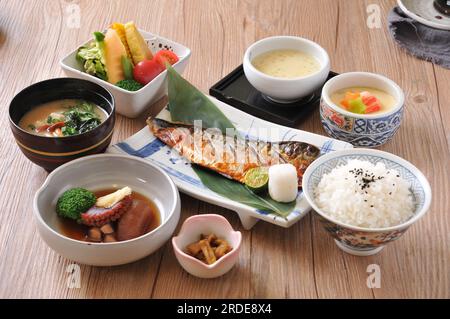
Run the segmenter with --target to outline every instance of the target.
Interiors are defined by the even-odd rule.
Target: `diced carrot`
[[[346,109],[350,108],[349,107],[349,104],[347,99],[346,101],[345,99],[341,101],[340,104]]]
[[[348,91],[345,93],[345,97],[340,103],[344,108],[348,110],[350,107],[350,102],[359,98],[360,98],[360,94],[358,91],[352,92],[354,91]]]

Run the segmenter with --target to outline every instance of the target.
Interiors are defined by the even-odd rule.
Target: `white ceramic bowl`
[[[82,264],[98,266],[111,266],[129,263],[145,257],[160,248],[172,235],[177,225],[180,214],[180,200],[178,190],[170,178],[163,170],[144,160],[134,157],[123,155],[102,154],[81,158],[62,165],[51,173],[36,194],[33,203],[34,215],[40,235],[50,248],[66,258]],[[75,240],[67,237],[59,232],[59,218],[55,212],[55,208],[58,197],[67,189],[75,187],[82,187],[93,190],[111,187],[122,187],[127,186],[153,200],[159,209],[161,216],[161,225],[152,231],[137,238],[125,241],[110,243],[94,243]]]
[[[312,93],[316,90],[324,83],[328,76],[330,69],[330,63],[328,54],[320,45],[310,40],[299,37],[291,36],[274,36],[257,41],[246,50],[243,61],[244,72],[249,82],[259,91],[268,97],[280,103],[288,103],[302,98]],[[312,74],[305,76],[291,79],[274,77],[261,72],[254,67],[251,62],[255,57],[266,52],[281,49],[287,49],[298,50],[309,54],[313,56],[317,59],[321,66],[320,70]]]
[[[329,234],[334,238],[336,243],[339,248],[348,253],[359,256],[367,256],[375,254],[382,250],[386,244],[401,237],[411,225],[423,217],[430,207],[432,195],[430,186],[425,176],[421,173],[419,169],[407,161],[399,157],[389,153],[376,150],[358,148],[332,152],[320,157],[311,164],[307,169],[303,177],[303,192],[307,200],[314,210],[320,217],[322,224]],[[382,163],[389,169],[393,169],[397,170],[401,177],[408,182],[415,201],[415,211],[413,216],[408,220],[399,225],[383,228],[367,228],[359,227],[344,223],[331,217],[317,206],[315,200],[314,191],[319,183],[323,175],[328,173],[337,166],[344,165],[351,159],[356,159],[368,161],[374,164],[378,163]]]
[[[404,101],[405,100],[403,91],[396,83],[385,76],[373,73],[363,72],[349,72],[338,75],[327,81],[323,87],[320,106],[320,114],[322,123],[327,134],[334,138],[348,142],[356,146],[365,147],[377,147],[389,141],[395,134],[399,128],[403,117]],[[375,114],[356,114],[348,111],[334,104],[331,99],[331,95],[335,92],[342,89],[355,86],[364,87],[372,87],[387,92],[395,98],[396,103],[391,110],[385,113]]]
[[[102,86],[114,95],[116,107],[116,112],[130,118],[135,118],[155,102],[166,94],[167,90],[166,77],[167,71],[164,71],[144,87],[138,91],[132,92],[122,89],[108,82],[88,74],[83,71],[83,67],[76,59],[77,48],[72,52],[61,60],[60,64],[66,74],[70,77],[80,78],[94,82]],[[154,54],[161,49],[167,48],[171,50],[179,57],[179,61],[173,65],[176,71],[181,74],[185,69],[191,54],[190,49],[178,43],[142,30],[139,30]],[[93,40],[91,39],[81,45],[85,45]]]
[[[186,271],[194,276],[202,278],[213,278],[221,276],[228,272],[234,266],[238,259],[242,238],[240,231],[234,231],[232,227],[229,223],[223,216],[214,214],[202,214],[188,217],[183,224],[178,236],[172,238],[172,243],[175,255],[179,263]],[[224,239],[233,247],[232,251],[228,253],[211,265],[208,265],[184,252],[185,248],[190,244],[199,240],[200,234],[210,234],[213,233],[219,238]]]

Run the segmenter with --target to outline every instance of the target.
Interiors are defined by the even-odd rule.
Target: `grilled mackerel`
[[[219,130],[199,128],[181,123],[173,123],[154,118],[148,118],[147,123],[154,136],[175,150],[189,161],[217,172],[228,178],[236,180],[243,183],[245,174],[249,169],[256,167],[268,167],[275,164],[290,163],[296,167],[298,176],[298,187],[302,187],[302,177],[306,169],[320,154],[320,150],[316,147],[307,143],[294,141],[272,142],[255,141],[222,134]]]

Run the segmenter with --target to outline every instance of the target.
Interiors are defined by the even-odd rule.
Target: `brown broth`
[[[79,223],[73,220],[65,218],[58,218],[58,227],[60,231],[63,235],[72,239],[83,241],[87,241],[87,235],[89,227]],[[159,210],[154,202],[147,197],[137,192],[133,191],[131,195],[132,200],[138,200],[144,202],[150,209],[153,215],[152,217],[152,221],[146,233],[150,232],[158,227],[161,223],[161,218]],[[108,189],[104,189],[97,191],[93,191],[97,198],[115,192],[118,188],[109,188]],[[112,223],[115,230],[117,226],[117,221]]]
[[[32,128],[37,128],[43,125],[47,124],[47,118],[52,114],[61,114],[69,109],[70,107],[75,105],[80,102],[84,102],[82,100],[68,99],[59,100],[53,101],[36,106],[26,113],[24,115],[19,122],[19,126],[26,131],[36,135],[50,137],[55,137],[55,135],[45,130],[39,132]],[[95,106],[94,112],[98,117],[102,123],[105,121],[108,115],[105,110],[98,106],[94,104]]]

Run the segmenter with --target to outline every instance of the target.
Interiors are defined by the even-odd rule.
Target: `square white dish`
[[[122,89],[108,82],[91,75],[84,72],[81,63],[76,59],[76,55],[78,48],[89,43],[93,40],[91,39],[80,45],[72,52],[66,56],[60,61],[60,65],[67,76],[83,79],[94,82],[102,86],[111,92],[115,98],[116,112],[130,118],[135,118],[159,99],[167,93],[167,85],[166,77],[167,71],[164,71],[140,90],[132,92]],[[181,74],[185,69],[189,60],[191,53],[190,49],[178,43],[142,30],[139,30],[154,54],[159,50],[167,48],[175,53],[179,57],[179,61],[173,65],[176,71]]]
[[[239,216],[244,228],[249,229],[260,219],[284,227],[289,227],[306,215],[311,209],[302,192],[298,194],[295,209],[285,219],[272,213],[268,213],[226,198],[212,191],[204,186],[192,168],[190,162],[155,137],[147,126],[139,132],[122,142],[110,147],[106,152],[127,154],[144,158],[159,166],[170,175],[179,190],[197,199],[235,211]],[[249,136],[263,140],[276,141],[268,135],[269,128],[275,128],[279,130],[279,136],[282,136],[281,140],[295,140],[310,143],[320,148],[322,154],[332,151],[353,148],[351,144],[323,136],[283,126],[266,121],[260,119],[237,109],[210,96],[212,101],[228,118],[242,135]],[[170,121],[170,114],[166,106],[156,117]],[[258,128],[258,136],[253,135],[255,128]],[[264,128],[266,131],[264,136]]]

